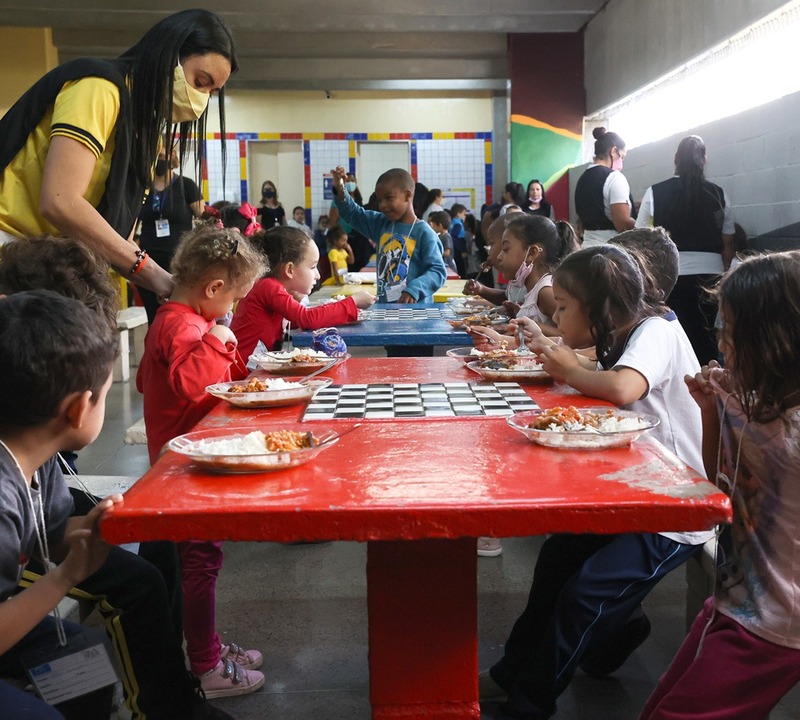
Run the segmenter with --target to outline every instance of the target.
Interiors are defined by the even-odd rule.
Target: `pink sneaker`
[[[477,539],[477,555],[483,557],[494,557],[499,556],[502,552],[502,548],[501,541],[496,538],[482,536]]]
[[[216,667],[199,678],[201,686],[206,698],[210,700],[215,698],[235,696],[251,693],[262,687],[266,681],[263,674],[255,670],[247,670],[228,659],[221,660]]]
[[[263,662],[263,654],[257,650],[245,650],[240,646],[235,643],[221,646],[220,659],[229,659],[243,668],[249,670],[254,670],[260,668]]]

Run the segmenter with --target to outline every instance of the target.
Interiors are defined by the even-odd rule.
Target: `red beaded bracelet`
[[[137,260],[128,273],[132,276],[135,275],[142,270],[146,263],[149,258],[147,251],[143,250],[137,250],[136,252]]]

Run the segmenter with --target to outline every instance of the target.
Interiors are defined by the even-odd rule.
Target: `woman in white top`
[[[652,186],[646,191],[636,224],[641,227],[663,226],[668,232],[680,251],[680,273],[677,284],[667,300],[668,305],[675,311],[689,338],[701,364],[705,364],[718,356],[714,327],[716,308],[706,289],[716,284],[721,274],[728,269],[735,253],[734,242],[734,222],[730,205],[722,188],[705,179],[706,149],[702,138],[690,135],[681,141],[675,155],[675,176]]]
[[[421,218],[423,222],[427,222],[430,214],[434,212],[444,211],[442,204],[443,200],[443,195],[442,190],[438,188],[429,190],[424,202],[425,206],[425,210],[422,214]]]
[[[635,226],[632,200],[629,183],[621,172],[626,154],[626,147],[624,141],[618,134],[606,131],[604,127],[594,128],[595,145],[593,162],[578,180],[575,191],[575,208],[578,216],[577,229],[578,235],[583,237],[582,247],[589,247],[603,244],[616,235]]]

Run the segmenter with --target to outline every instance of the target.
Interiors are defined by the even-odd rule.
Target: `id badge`
[[[117,682],[118,677],[107,650],[102,633],[97,634],[88,629],[82,633],[69,638],[66,646],[61,647],[56,644],[23,654],[21,658],[22,664],[40,696],[47,703],[53,705],[84,695]]]
[[[168,237],[170,234],[170,227],[168,219],[161,218],[155,220],[156,237]]]
[[[386,290],[386,294],[387,302],[398,302],[402,294],[406,287],[407,283],[403,281],[396,284],[387,286]]]

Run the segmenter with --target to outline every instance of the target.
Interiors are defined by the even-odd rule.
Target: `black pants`
[[[193,709],[198,701],[193,680],[186,669],[181,639],[176,635],[164,582],[158,570],[146,560],[124,549],[113,546],[102,568],[81,583],[69,595],[74,598],[94,602],[104,619],[105,627],[120,662],[127,705],[134,718],[145,717],[149,720],[185,720],[192,717]],[[37,578],[31,563],[24,574],[24,581],[30,582]]]
[[[717,314],[717,305],[708,291],[719,281],[719,275],[681,275],[667,301],[668,305],[673,309],[689,339],[701,365],[706,365],[710,360],[718,358],[719,354],[716,338],[715,322]]]
[[[655,533],[607,535],[553,535],[545,542],[538,556],[527,606],[516,622],[505,645],[503,658],[491,668],[491,677],[509,693],[508,715],[523,720],[545,720],[555,712],[557,698],[569,683],[587,650],[597,651],[620,631],[632,613],[663,576],[683,563],[701,547],[681,544]]]

